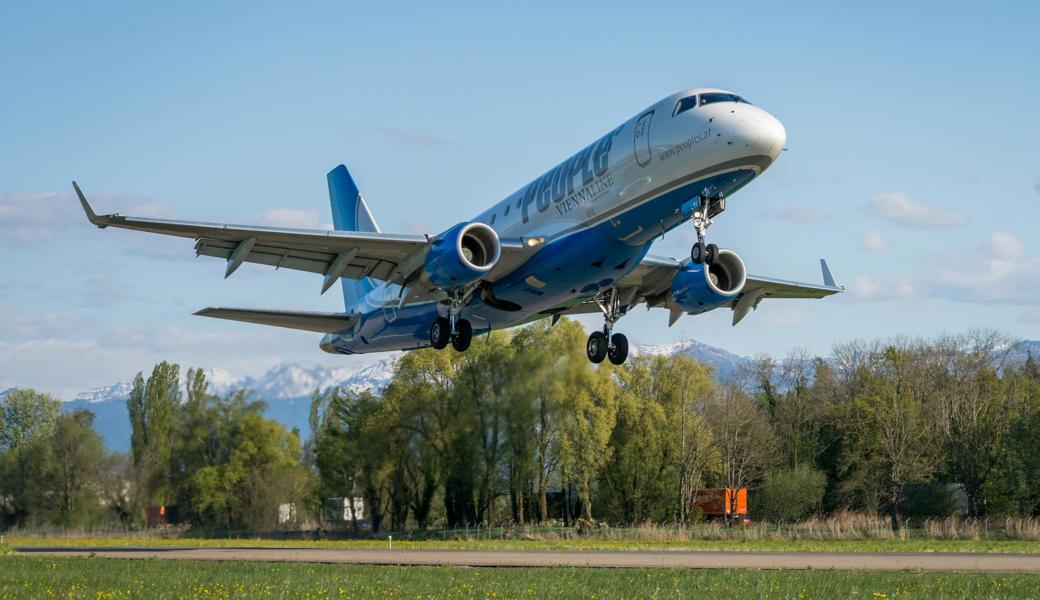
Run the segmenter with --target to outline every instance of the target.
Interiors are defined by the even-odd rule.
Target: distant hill
[[[368,365],[345,367],[327,367],[302,363],[285,363],[275,367],[258,377],[240,377],[223,370],[207,370],[206,375],[213,392],[219,394],[245,388],[253,390],[258,398],[267,402],[266,415],[289,427],[299,429],[303,437],[309,435],[310,396],[315,389],[337,386],[359,391],[365,389],[381,390],[390,380],[394,363],[399,354],[393,354]],[[131,390],[131,382],[122,382],[85,391],[63,405],[67,411],[85,408],[95,412],[95,425],[110,449],[123,452],[129,449],[131,432],[125,404]],[[667,345],[634,345],[631,350],[632,356],[685,354],[711,367],[718,380],[728,380],[753,360],[698,341],[691,340]],[[1040,361],[1040,341],[1023,341],[1012,352],[1013,361],[1024,361],[1029,354]]]
[[[275,367],[259,377],[239,377],[222,370],[205,370],[211,392],[223,395],[237,389],[249,389],[268,404],[265,414],[291,428],[298,428],[304,437],[309,434],[310,397],[314,390],[337,386],[359,391],[363,389],[380,389],[389,381],[395,356],[360,367],[325,367],[300,363],[285,363]],[[65,402],[64,408],[69,411],[85,408],[95,413],[95,426],[110,449],[123,452],[129,450],[131,431],[126,405],[132,386],[130,381],[80,392],[73,400]]]

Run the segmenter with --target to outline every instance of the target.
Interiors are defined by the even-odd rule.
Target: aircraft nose
[[[760,132],[757,144],[763,152],[775,160],[783,150],[786,144],[787,139],[786,130],[780,121],[770,114],[765,113],[765,117],[759,123]]]
[[[734,110],[731,119],[734,141],[743,146],[748,154],[769,156],[771,160],[775,160],[783,150],[787,140],[786,129],[774,116],[765,111],[753,106],[741,106],[739,110]]]

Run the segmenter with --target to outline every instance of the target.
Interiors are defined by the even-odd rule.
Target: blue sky
[[[798,346],[825,355],[834,343],[864,337],[936,334],[989,326],[1021,338],[1040,338],[1040,134],[1037,3],[869,3],[859,7],[784,3],[565,3],[465,4],[177,3],[166,6],[112,3],[96,6],[7,2],[0,10],[0,250],[0,387],[33,386],[69,397],[82,389],[119,381],[163,358],[254,375],[284,360],[340,364],[355,360],[320,353],[315,335],[196,318],[190,313],[209,304],[337,310],[337,294],[318,295],[321,277],[246,265],[225,282],[221,261],[193,257],[192,242],[91,228],[72,199],[69,180],[76,178],[100,209],[202,220],[318,226],[331,222],[324,173],[342,161],[351,168],[384,231],[436,232],[474,215],[659,98],[684,88],[708,84],[733,89],[778,116],[788,129],[788,150],[767,173],[733,198],[712,230],[713,241],[739,252],[753,273],[818,281],[817,259],[825,256],[848,294],[821,302],[768,301],[734,329],[727,311],[683,319],[669,330],[666,313],[638,311],[617,326],[638,343],[666,343],[693,338],[743,354],[783,354]],[[653,253],[682,256],[694,235],[685,227],[654,245]]]

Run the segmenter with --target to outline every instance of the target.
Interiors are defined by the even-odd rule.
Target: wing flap
[[[356,324],[357,316],[340,313],[331,313],[299,311],[209,307],[195,312],[194,315],[272,326],[322,333],[342,333],[348,330]]]

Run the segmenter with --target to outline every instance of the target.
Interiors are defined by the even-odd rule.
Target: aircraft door
[[[636,159],[639,166],[644,167],[650,164],[652,156],[651,151],[649,133],[650,135],[650,124],[655,111],[651,110],[639,117],[634,129],[634,146]]]

